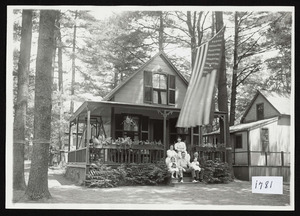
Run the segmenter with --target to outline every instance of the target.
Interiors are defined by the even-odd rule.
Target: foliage
[[[204,181],[207,183],[227,183],[233,180],[233,178],[231,175],[228,164],[220,161],[219,159],[214,160],[216,161],[210,160],[205,161],[204,166]]]
[[[156,164],[122,164],[116,168],[112,168],[105,165],[94,166],[90,170],[88,176],[87,174],[87,179],[91,181],[88,187],[114,187],[124,185],[158,185],[162,184],[166,185],[170,183],[171,178],[167,168],[164,163],[158,163]]]

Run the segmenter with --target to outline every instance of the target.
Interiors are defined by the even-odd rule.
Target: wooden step
[[[183,183],[192,183],[193,179],[192,177],[183,177]],[[174,178],[170,181],[173,183],[180,183],[178,181],[180,180],[178,178]]]

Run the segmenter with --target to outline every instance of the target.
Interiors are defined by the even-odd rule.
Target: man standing
[[[178,161],[179,173],[179,182],[183,183],[183,172],[190,173],[192,174],[193,182],[197,182],[197,179],[199,179],[199,172],[198,170],[194,170],[191,166],[190,161],[186,158],[186,154],[184,151],[181,153],[181,157]]]

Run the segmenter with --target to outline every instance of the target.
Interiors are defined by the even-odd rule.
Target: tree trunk
[[[52,57],[54,50],[54,34],[56,11],[52,10],[41,10],[40,15],[39,32],[38,47],[36,63],[35,93],[34,122],[34,129],[33,152],[32,160],[29,178],[28,186],[25,194],[29,199],[34,200],[51,197],[48,187],[48,168],[49,148],[51,129],[51,110],[52,106],[51,89],[51,83]]]
[[[29,74],[30,56],[31,50],[32,28],[32,18],[33,10],[23,10],[22,15],[22,27],[21,34],[20,55],[18,65],[18,90],[16,103],[15,110],[15,115],[13,129],[14,129],[13,134],[14,138],[13,149],[13,189],[19,189],[24,190],[26,186],[25,182],[24,173],[24,155],[25,135],[25,131],[27,103],[29,82]]]
[[[195,23],[192,23],[192,19],[191,12],[189,11],[187,11],[187,24],[190,36],[191,44],[191,65],[192,67],[190,68],[193,68],[195,62],[196,54],[196,46],[197,46],[196,42],[195,27]],[[194,19],[195,21],[196,12],[194,12]]]
[[[160,24],[159,29],[159,51],[163,51],[164,38],[163,34],[164,30],[163,21],[163,13],[161,10],[159,13]]]
[[[235,30],[234,43],[234,47],[233,72],[232,79],[231,94],[230,113],[230,120],[229,124],[230,126],[234,125],[235,121],[236,102],[237,88],[237,79],[238,61],[238,39],[238,15],[236,11],[235,13]]]
[[[76,56],[75,58],[76,42],[76,34],[77,28],[76,21],[78,13],[77,9],[75,12],[75,16],[74,21],[75,22],[74,27],[73,35],[72,50],[72,74],[71,91],[71,98],[70,113],[73,114],[74,110],[74,98],[73,100],[74,94],[75,77],[75,62]]]
[[[219,110],[225,112],[228,117],[227,91],[226,69],[225,54],[225,43],[223,43],[223,49],[219,74],[218,91],[218,104]],[[229,137],[229,131],[228,122],[226,122],[227,118],[226,116],[225,120],[220,118],[220,134],[221,142],[227,143],[226,144],[226,153],[227,159],[226,159],[232,174],[233,174],[232,165],[232,154],[231,145]],[[216,20],[216,31],[218,32],[223,26],[223,12],[215,12]],[[226,133],[226,137],[224,137],[224,129]]]
[[[61,14],[58,11],[57,30],[57,40],[58,48],[57,46],[58,52],[57,50],[58,56],[58,85],[60,101],[59,102],[59,108],[60,112],[59,119],[60,124],[59,137],[59,146],[61,150],[63,147],[63,124],[62,120],[63,118],[63,98],[62,96],[64,91],[63,90],[63,72],[62,53],[62,42],[61,38],[60,21]]]

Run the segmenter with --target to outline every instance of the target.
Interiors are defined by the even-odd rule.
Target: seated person
[[[195,159],[191,162],[191,167],[195,170],[201,171],[201,169],[198,161],[197,158],[193,158]]]
[[[168,166],[169,162],[170,164],[170,159],[173,157],[175,157],[176,161],[177,159],[177,154],[174,149],[173,145],[170,145],[170,149],[168,150],[167,151],[167,157],[165,161],[167,166]]]
[[[200,168],[199,173],[199,179],[195,179],[198,180],[201,182],[203,180],[204,168],[202,167],[201,166],[200,160],[201,162],[198,152],[195,152],[193,155],[192,162],[193,164],[193,162],[198,163],[198,167]],[[202,163],[203,165],[203,160]]]
[[[171,157],[170,162],[168,166],[168,169],[171,173],[171,178],[174,178],[174,173],[176,174],[176,178],[178,178],[178,174],[179,170],[177,164],[176,159],[175,157]]]
[[[179,160],[178,158],[179,175],[179,182],[183,182],[183,172],[190,173],[192,173],[193,182],[197,182],[197,180],[199,177],[199,171],[192,168],[190,161],[186,159],[186,153],[184,152],[181,153],[181,157]]]
[[[174,146],[176,153],[177,151],[178,157],[179,158],[181,158],[182,154],[180,153],[185,152],[186,156],[186,159],[190,160],[190,155],[187,153],[186,149],[186,145],[185,143],[181,141],[181,137],[178,137],[177,140],[177,144],[176,142]]]

